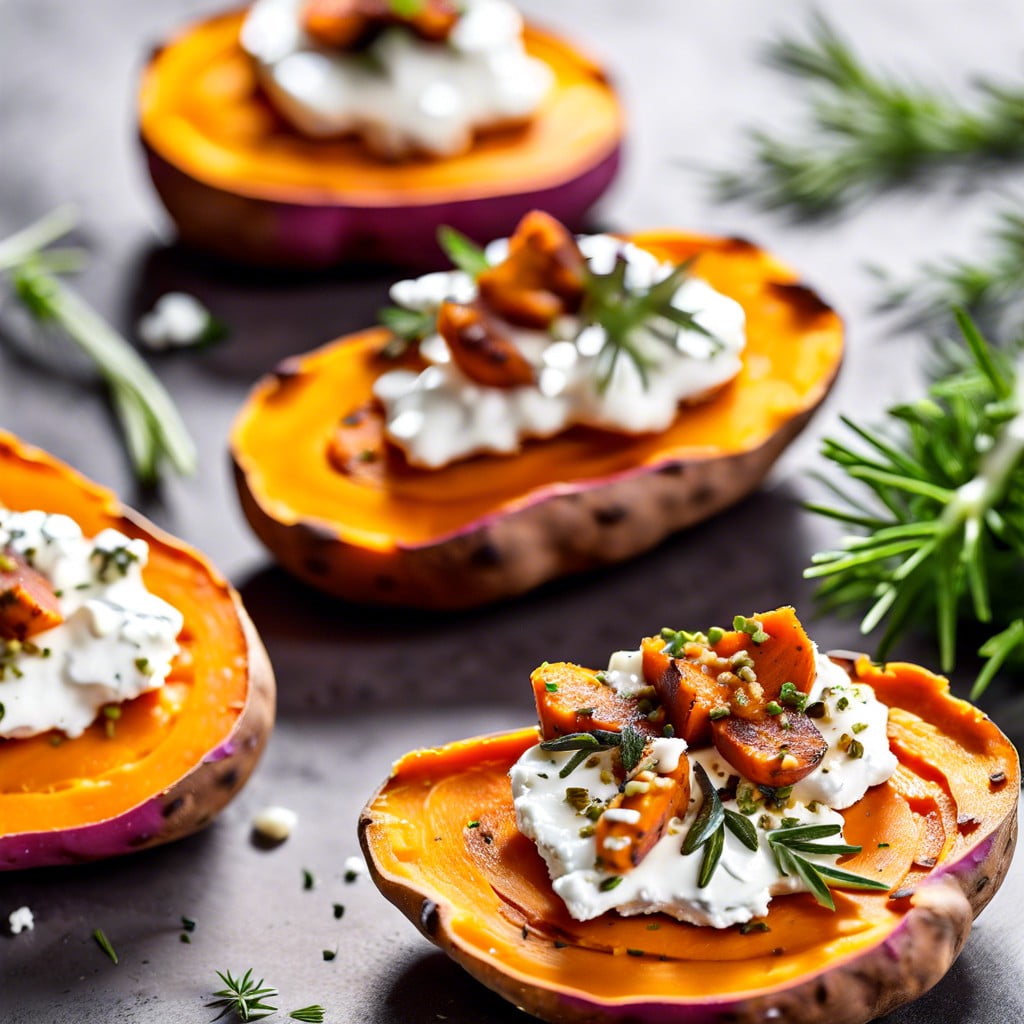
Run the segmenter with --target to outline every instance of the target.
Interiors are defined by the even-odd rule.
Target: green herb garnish
[[[304,868],[302,870],[302,886],[303,890],[312,890],[315,886],[316,879],[314,873],[308,869]]]
[[[304,1024],[323,1024],[326,1012],[324,1008],[317,1004],[308,1006],[288,1012],[289,1017]]]
[[[876,654],[882,660],[908,626],[931,619],[937,631],[942,670],[949,673],[955,666],[958,620],[973,620],[996,630],[980,649],[988,661],[976,680],[971,697],[979,697],[1005,660],[1024,651],[1024,606],[1019,597],[1019,577],[1024,564],[1024,413],[1019,365],[988,344],[965,313],[956,314],[972,365],[935,381],[926,397],[891,410],[886,429],[872,430],[844,421],[863,444],[855,446],[827,438],[822,451],[853,483],[855,491],[832,485],[840,505],[811,504],[811,510],[865,532],[849,535],[838,548],[815,555],[806,576],[824,580],[818,592],[829,607],[867,607],[860,626],[864,634],[885,623]]]
[[[1021,130],[1024,86],[983,81],[975,84],[975,102],[961,103],[942,90],[875,72],[822,15],[813,16],[808,41],[783,37],[767,50],[768,62],[810,87],[804,134],[784,139],[762,130],[748,130],[749,160],[737,168],[713,174],[711,183],[720,198],[752,197],[768,208],[787,208],[803,217],[828,213],[866,195],[870,190],[902,184],[938,168],[970,164],[973,168],[998,160],[1004,161],[1024,157],[1024,134]]]
[[[453,265],[475,280],[482,273],[490,267],[483,248],[479,246],[458,230],[443,224],[438,230],[437,235],[438,243]]]
[[[275,1012],[278,1009],[263,1000],[277,996],[277,990],[264,984],[263,978],[258,981],[253,979],[253,972],[250,967],[241,977],[236,978],[228,971],[216,971],[217,975],[224,984],[224,988],[214,992],[214,1001],[208,1004],[206,1008],[219,1008],[220,1012],[212,1021],[218,1020],[232,1013],[242,1022],[259,1020]]]
[[[834,887],[886,892],[890,887],[885,883],[807,860],[801,853],[824,855],[841,855],[861,852],[861,847],[844,844],[825,844],[816,841],[838,835],[842,826],[837,825],[809,825],[770,830],[766,837],[780,872],[784,875],[795,875],[801,879],[821,906],[834,911],[835,905],[829,887]]]
[[[107,955],[114,965],[118,965],[119,959],[114,947],[105,933],[102,928],[95,928],[92,934],[93,938],[102,951]]]
[[[643,756],[647,741],[645,735],[632,724],[626,724],[621,732],[620,752],[623,768],[627,776],[633,773],[638,766]]]
[[[108,387],[136,476],[145,484],[157,480],[165,462],[179,473],[193,473],[196,461],[195,447],[173,402],[136,350],[59,278],[59,274],[82,266],[82,251],[46,248],[72,230],[76,221],[72,211],[64,207],[0,242],[0,275],[8,274],[13,293],[36,322],[43,326],[57,328],[92,360]]]
[[[759,620],[738,615],[734,618],[733,627],[735,631],[743,632],[751,637],[752,642],[759,645],[770,639],[770,635],[764,631],[762,624]]]
[[[698,876],[698,887],[703,888],[708,885],[720,859],[724,843],[725,813],[716,789],[701,764],[694,762],[694,775],[703,796],[701,806],[682,844],[681,853],[687,856],[703,846],[704,853]]]

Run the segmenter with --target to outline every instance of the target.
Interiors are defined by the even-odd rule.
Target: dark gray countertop
[[[33,933],[0,937],[0,1019],[11,1024],[157,1021],[184,1024],[211,1019],[202,1004],[215,984],[214,969],[254,969],[283,991],[278,1006],[324,1003],[333,1023],[454,1024],[523,1019],[428,945],[364,878],[346,884],[343,861],[357,852],[355,821],[363,801],[405,750],[532,720],[526,673],[545,657],[600,663],[608,651],[663,623],[720,620],[734,611],[792,601],[804,611],[821,646],[850,648],[858,643],[852,623],[811,616],[810,591],[799,572],[829,532],[799,510],[803,471],[816,463],[816,441],[842,410],[867,415],[904,395],[916,377],[916,343],[891,336],[890,323],[870,313],[874,287],[861,266],[872,259],[904,270],[921,257],[973,245],[1005,177],[956,178],[883,197],[853,217],[811,228],[743,206],[712,206],[692,165],[735,160],[744,121],[787,124],[794,112],[794,90],[755,61],[759,46],[779,28],[800,24],[802,11],[745,0],[699,5],[678,0],[524,2],[523,7],[573,32],[612,65],[624,91],[632,125],[626,173],[601,210],[605,222],[622,227],[675,225],[754,238],[795,264],[849,319],[850,347],[841,381],[809,431],[785,456],[764,491],[715,521],[676,538],[646,557],[602,574],[563,582],[501,607],[448,616],[374,611],[328,602],[273,569],[241,518],[230,481],[223,437],[250,384],[282,357],[368,323],[385,295],[388,279],[373,275],[282,277],[211,266],[174,246],[145,177],[133,129],[133,90],[141,60],[163,33],[214,4],[187,0],[142,4],[119,0],[0,0],[0,236],[65,201],[77,203],[94,261],[79,283],[84,295],[126,331],[158,295],[174,287],[195,293],[232,326],[231,339],[212,351],[153,359],[203,449],[197,477],[172,481],[157,495],[136,495],[100,392],[41,364],[22,348],[0,344],[0,422],[136,501],[154,520],[207,551],[240,588],[274,661],[279,683],[279,724],[252,784],[210,830],[171,847],[105,864],[0,877],[0,918],[25,903],[37,914]],[[820,5],[881,59],[955,85],[971,71],[1019,74],[1019,6],[1012,0],[947,0],[834,0]],[[1024,891],[1024,859],[1020,855],[949,976],[927,997],[887,1018],[890,1024],[991,1023],[1024,1019],[1024,938],[1016,906]],[[273,801],[296,809],[301,822],[290,842],[269,853],[249,845],[253,811]],[[1019,745],[1024,741],[1024,694],[1000,681],[983,704]],[[104,927],[122,958],[115,969],[89,938],[94,927]],[[899,654],[929,662],[935,657],[923,638],[905,645]],[[198,921],[191,945],[178,942],[182,914]],[[756,537],[758,555],[740,551],[736,539]],[[319,879],[312,892],[301,888],[304,867]],[[320,951],[338,946],[337,959],[325,963]],[[334,901],[348,908],[339,922],[331,914]]]

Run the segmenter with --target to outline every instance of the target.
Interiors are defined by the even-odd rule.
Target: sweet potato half
[[[842,356],[842,325],[837,315],[775,258],[748,242],[668,232],[633,235],[633,241],[672,263],[695,257],[695,273],[745,307],[749,337],[740,375],[707,403],[684,408],[665,432],[631,437],[578,427],[548,440],[529,442],[517,456],[479,456],[433,471],[412,468],[397,453],[370,466],[375,472],[343,472],[329,454],[341,419],[370,400],[372,382],[390,366],[378,354],[389,335],[382,329],[366,330],[285,362],[257,385],[233,427],[231,445],[242,504],[253,529],[286,569],[324,591],[353,600],[436,607],[471,607],[525,591],[555,577],[626,559],[739,500],[755,488],[787,444],[801,431],[832,385]]]
[[[833,891],[837,911],[823,910],[808,893],[775,898],[763,931],[700,929],[663,916],[626,918],[611,913],[584,924],[571,918],[549,884],[546,867],[530,841],[516,830],[507,770],[537,740],[537,730],[525,729],[413,752],[403,757],[361,814],[361,839],[370,869],[381,891],[434,942],[479,980],[530,1013],[552,1022],[648,1022],[662,1024],[752,1024],[782,1019],[790,1024],[861,1024],[919,996],[943,976],[963,946],[973,919],[992,897],[1007,872],[1016,839],[1020,767],[1012,744],[982,712],[949,694],[946,680],[912,664],[873,665],[864,657],[845,666],[857,680],[869,683],[891,710],[888,739],[901,764],[894,776],[844,813],[846,841],[864,848],[842,866],[889,884],[890,892]]]
[[[541,206],[575,227],[617,174],[624,124],[621,106],[603,70],[565,41],[533,26],[526,26],[524,41],[527,52],[548,64],[555,76],[555,85],[527,126],[482,135],[467,154],[447,159],[388,163],[372,157],[358,140],[312,140],[297,133],[276,114],[261,92],[253,64],[238,42],[245,11],[232,11],[190,25],[156,51],[143,71],[139,101],[139,130],[153,182],[183,240],[234,261],[281,266],[327,266],[350,260],[380,260],[406,266],[436,265],[441,258],[434,241],[437,227],[444,222],[482,242],[509,233],[525,212]]]
[[[110,526],[149,543],[150,559],[143,575],[150,590],[182,611],[186,623],[178,639],[181,649],[165,686],[124,704],[112,734],[97,722],[75,740],[52,732],[26,739],[0,739],[0,869],[16,869],[93,860],[131,852],[183,837],[206,826],[246,782],[263,749],[274,718],[274,679],[267,655],[235,591],[197,551],[164,533],[117,501],[113,494],[87,480],[51,456],[0,431],[0,504],[13,509],[39,509],[71,515],[89,537]]]

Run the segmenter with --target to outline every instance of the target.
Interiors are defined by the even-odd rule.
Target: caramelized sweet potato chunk
[[[713,645],[715,652],[725,658],[745,650],[753,661],[754,671],[763,690],[765,701],[776,699],[784,682],[792,682],[795,688],[805,694],[809,692],[816,676],[814,648],[791,606],[786,606],[749,617],[759,623],[769,639],[756,643],[750,634],[736,630],[726,632],[724,637]]]
[[[369,402],[343,417],[339,422],[328,442],[327,456],[330,463],[335,470],[357,481],[368,482],[380,482],[383,478],[386,459],[386,446],[383,411],[376,402]]]
[[[0,552],[0,637],[19,641],[54,627],[64,621],[57,598],[51,585],[45,577],[29,565],[22,557],[11,552]]]
[[[792,785],[809,774],[819,765],[827,750],[827,743],[810,718],[804,714],[786,709],[783,713],[753,720],[730,716],[710,723],[713,741],[720,754],[742,775],[755,784],[778,788]]]
[[[422,0],[415,12],[403,15],[387,0],[306,0],[301,15],[303,29],[315,40],[325,46],[343,49],[357,48],[372,39],[375,34],[388,25],[403,24],[424,40],[440,42],[446,40],[460,17],[457,6],[449,0]]]
[[[562,224],[547,213],[532,211],[523,217],[510,239],[508,256],[503,262],[481,273],[477,281],[480,295],[490,308],[512,323],[527,327],[546,328],[558,317],[578,310],[584,294],[585,261],[572,235]]]
[[[645,677],[654,687],[677,737],[684,738],[691,746],[705,743],[710,739],[711,711],[727,702],[730,694],[728,688],[719,683],[714,675],[704,671],[701,665],[687,658],[671,658],[664,653],[665,642],[659,637],[645,638],[642,644]]]
[[[465,305],[446,301],[440,308],[437,321],[437,329],[446,342],[455,362],[467,376],[483,385],[501,388],[509,388],[532,385],[535,376],[533,367],[495,321],[479,304]]]
[[[689,801],[690,787],[689,759],[683,754],[673,772],[662,774],[643,770],[627,786],[628,792],[618,793],[609,806],[609,810],[633,811],[640,815],[637,821],[614,820],[605,813],[597,822],[595,833],[599,861],[605,870],[625,873],[638,865],[662,836],[672,818],[683,813]]]
[[[599,681],[596,673],[573,663],[548,663],[533,671],[531,678],[542,736],[545,740],[577,732],[594,730],[621,731],[626,724],[632,724],[648,735],[656,735],[658,730],[640,711],[637,701],[620,696],[613,688]]]

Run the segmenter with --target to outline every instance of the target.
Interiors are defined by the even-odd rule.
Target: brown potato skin
[[[758,448],[733,455],[689,461],[668,460],[641,473],[553,493],[429,546],[397,549],[382,555],[348,543],[323,524],[300,520],[290,525],[274,518],[251,491],[237,450],[233,452],[236,483],[245,516],[260,539],[288,571],[327,593],[353,601],[391,605],[453,609],[472,607],[522,594],[552,579],[623,561],[652,548],[673,533],[709,518],[755,491],[781,453],[805,426],[815,409],[809,409],[790,420]]]

